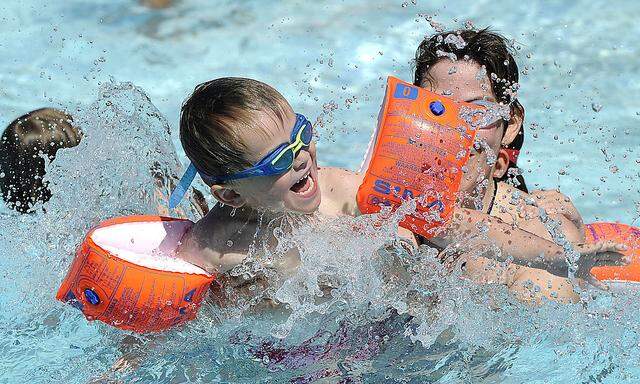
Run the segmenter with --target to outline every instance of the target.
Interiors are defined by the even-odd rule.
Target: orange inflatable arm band
[[[630,264],[623,266],[617,266],[595,267],[591,271],[596,278],[603,281],[621,281],[640,282],[640,228],[618,223],[594,223],[586,225],[585,233],[587,242],[592,243],[599,241],[608,240],[613,241],[627,245],[629,249],[621,253],[632,257]]]
[[[79,248],[69,271],[55,297],[80,309],[88,320],[99,320],[121,329],[139,332],[157,332],[185,322],[194,318],[207,291],[215,276],[191,264],[173,257],[182,237],[193,224],[188,220],[149,216],[131,216],[107,220],[90,231]]]
[[[357,193],[357,201],[360,211],[365,214],[378,212],[383,205],[395,209],[407,199],[415,199],[417,203],[416,212],[405,218],[399,225],[426,237],[433,237],[441,226],[447,223],[452,215],[463,172],[462,168],[468,160],[476,132],[467,116],[474,116],[475,112],[485,110],[478,105],[455,101],[389,76],[384,102],[381,108],[378,124],[368,151],[363,167],[366,171],[363,182]]]

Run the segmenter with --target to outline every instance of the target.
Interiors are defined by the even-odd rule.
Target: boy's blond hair
[[[227,77],[209,81],[198,85],[182,107],[180,123],[180,139],[186,154],[198,170],[212,176],[219,176],[238,172],[253,165],[242,155],[247,150],[238,133],[242,131],[261,133],[260,126],[256,123],[258,119],[257,112],[271,113],[283,122],[285,114],[285,109],[288,104],[282,95],[266,84],[253,79]]]

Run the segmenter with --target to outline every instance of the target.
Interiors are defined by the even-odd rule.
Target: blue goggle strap
[[[193,181],[197,173],[197,169],[191,162],[189,166],[181,178],[173,192],[171,194],[169,200],[169,209],[175,209],[184,197],[189,187]]]
[[[196,167],[191,162],[172,193],[169,198],[169,208],[174,209],[178,206],[186,194],[196,175],[199,174],[204,181],[212,183],[228,181],[238,179],[255,176],[259,176],[264,175],[265,172],[261,169],[251,169],[226,177],[221,177],[215,178],[198,171]]]

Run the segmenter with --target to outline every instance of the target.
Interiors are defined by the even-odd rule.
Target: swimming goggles
[[[207,174],[201,170],[197,169],[193,163],[190,164],[169,199],[169,207],[172,209],[176,207],[185,195],[196,174],[199,174],[204,181],[210,184],[259,176],[279,175],[284,173],[292,167],[296,156],[301,149],[307,149],[310,145],[313,138],[313,125],[302,115],[296,113],[296,121],[292,130],[290,142],[283,143],[271,151],[262,159],[253,166],[249,168],[233,174],[218,176],[212,176]]]

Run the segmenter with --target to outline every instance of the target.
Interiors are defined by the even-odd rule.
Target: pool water
[[[44,213],[18,216],[0,207],[0,383],[97,382],[108,380],[127,382],[344,382],[539,383],[558,382],[612,383],[640,381],[637,288],[623,287],[612,292],[584,291],[582,304],[532,307],[519,303],[500,286],[476,286],[444,272],[429,248],[410,256],[393,246],[393,227],[372,230],[364,218],[334,220],[302,226],[281,242],[302,250],[303,268],[290,278],[280,281],[268,294],[288,305],[286,310],[255,316],[247,302],[226,310],[206,303],[196,321],[160,336],[133,336],[99,323],[88,323],[77,310],[52,300],[83,234],[100,220],[114,215],[153,212],[163,200],[154,194],[153,167],[178,175],[187,163],[176,136],[180,105],[197,83],[221,76],[248,76],[276,86],[297,110],[317,123],[320,164],[358,169],[375,123],[388,74],[411,81],[411,58],[420,39],[440,28],[459,28],[470,22],[479,27],[490,26],[514,39],[522,72],[520,98],[526,109],[526,149],[519,160],[530,188],[558,188],[571,197],[587,222],[601,220],[640,225],[640,134],[637,129],[640,118],[637,3],[596,1],[571,3],[479,1],[246,2],[183,0],[164,10],[150,10],[131,0],[43,2],[10,0],[0,3],[0,127],[31,109],[50,106],[68,109],[87,135],[78,147],[59,154],[48,173],[53,196]],[[331,298],[318,299],[317,279],[327,279],[337,286]],[[364,227],[364,233],[353,233],[354,222]]]

